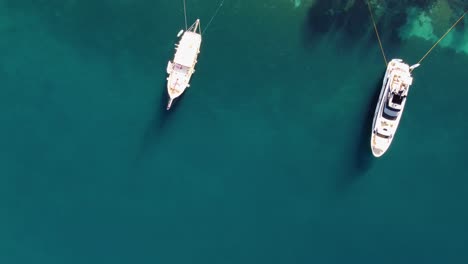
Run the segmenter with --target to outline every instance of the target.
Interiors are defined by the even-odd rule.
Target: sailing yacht
[[[186,89],[190,86],[189,82],[194,71],[195,66],[197,62],[197,58],[200,51],[201,41],[200,21],[198,18],[194,24],[184,31],[182,30],[178,33],[177,37],[182,37],[176,47],[176,52],[173,61],[169,61],[167,67],[167,72],[169,75],[167,79],[167,88],[169,99],[167,106],[167,110],[170,109],[174,100],[183,94]]]
[[[375,157],[380,157],[387,151],[394,137],[404,110],[407,98],[408,92],[413,80],[411,73],[413,69],[419,66],[418,64],[411,66],[405,63],[400,59],[393,59],[388,64],[378,102],[375,112],[373,122],[372,129],[371,144],[372,152]]]

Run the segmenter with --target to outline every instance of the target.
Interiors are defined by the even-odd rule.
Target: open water
[[[264,0],[260,1],[227,0],[204,36],[198,64],[189,89],[168,114],[165,110],[166,98],[165,82],[167,61],[173,57],[177,33],[183,26],[182,2],[170,0],[98,0],[49,0],[45,1],[1,0],[0,9],[0,264],[149,263],[182,264],[193,263],[389,263],[468,263],[468,237],[467,108],[468,39],[465,26],[458,29],[453,44],[437,47],[415,72],[406,110],[395,139],[389,151],[379,160],[371,156],[369,144],[372,117],[385,67],[365,5],[359,3],[345,15],[325,16],[321,1]],[[380,26],[387,55],[415,64],[434,42],[410,28],[400,32],[390,24]],[[216,8],[217,0],[187,0],[189,23],[199,16],[204,26]]]

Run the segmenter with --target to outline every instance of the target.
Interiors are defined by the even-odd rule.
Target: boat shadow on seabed
[[[154,111],[147,126],[145,130],[139,155],[138,154],[137,160],[139,160],[151,152],[155,147],[163,136],[167,127],[170,123],[171,119],[180,106],[185,93],[184,93],[173,101],[172,106],[170,110],[166,110],[167,105],[169,98],[167,92],[167,81],[165,80],[161,86],[161,93],[159,97],[159,103],[155,104]]]
[[[350,156],[354,158],[350,159],[349,170],[346,174],[345,179],[342,178],[341,187],[345,187],[351,185],[366,173],[371,168],[375,161],[375,159],[371,153],[370,142],[373,118],[374,116],[375,110],[382,86],[383,76],[375,81],[371,95],[369,98],[365,108],[363,108],[362,113],[363,118],[360,121],[360,126],[358,131],[358,137],[354,146],[351,150],[352,152]]]
[[[363,173],[367,171],[371,166],[373,161],[375,160],[371,152],[370,143],[372,124],[375,111],[382,86],[383,76],[377,80],[373,86],[372,94],[367,104],[363,114],[364,118],[361,123],[361,127],[359,133],[359,138],[358,143],[355,148],[355,153],[354,168],[357,173]]]

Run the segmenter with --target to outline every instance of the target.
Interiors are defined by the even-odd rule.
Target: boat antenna
[[[369,0],[365,1],[367,2],[368,9],[373,23],[374,28],[379,44],[381,50],[385,63],[386,67],[388,63],[386,57],[383,47],[378,31],[377,27],[373,14]]]
[[[222,0],[218,6],[216,10],[209,21],[207,25],[202,32],[202,36],[204,33],[208,28],[212,22],[213,20],[217,15],[219,11],[223,5],[225,0]]]
[[[188,27],[187,20],[186,4],[186,0],[183,0],[184,13],[185,23],[185,29],[187,30]]]
[[[419,61],[417,64],[420,64],[429,54],[447,35],[447,34],[451,32],[460,21],[462,21],[462,20],[468,12],[468,11],[465,11],[461,17],[452,25],[438,41],[433,45]]]

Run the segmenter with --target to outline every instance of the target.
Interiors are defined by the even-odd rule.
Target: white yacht
[[[194,71],[195,66],[197,62],[197,58],[200,51],[201,41],[200,21],[198,18],[194,24],[184,31],[180,31],[177,36],[181,38],[178,44],[176,44],[176,52],[173,61],[169,61],[167,67],[167,72],[169,75],[167,79],[167,88],[169,99],[167,106],[168,111],[171,107],[174,99],[178,97],[190,86],[189,82]]]
[[[375,111],[372,128],[371,144],[372,152],[375,157],[380,157],[387,151],[394,137],[404,110],[407,98],[408,92],[413,80],[410,72],[420,65],[418,64],[411,66],[405,63],[400,59],[393,59],[388,64],[377,106]]]

